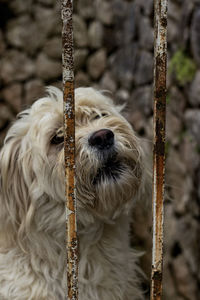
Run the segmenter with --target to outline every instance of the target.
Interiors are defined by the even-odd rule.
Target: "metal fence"
[[[155,32],[154,47],[154,139],[153,162],[153,237],[152,264],[151,291],[151,299],[161,299],[162,289],[163,248],[163,216],[164,184],[165,160],[165,137],[166,83],[167,57],[167,0],[154,0],[154,28]],[[73,53],[73,28],[72,24],[73,6],[73,0],[62,0],[62,12],[61,12],[63,24],[62,37],[63,51],[62,55],[63,67],[64,114],[65,134],[65,158],[66,180],[66,241],[67,263],[67,279],[66,288],[68,295],[68,300],[78,300],[78,245],[77,236],[76,213],[75,182],[75,114],[74,91]]]

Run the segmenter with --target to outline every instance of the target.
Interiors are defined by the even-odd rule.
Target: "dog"
[[[47,96],[38,100],[29,108],[19,114],[17,119],[8,131],[0,156],[0,288],[0,299],[13,300],[66,300],[67,290],[65,244],[65,183],[63,112],[63,99],[62,92],[54,87],[49,87]],[[140,285],[142,273],[138,265],[138,253],[129,246],[129,228],[132,208],[137,201],[141,201],[145,193],[145,177],[144,156],[140,141],[129,124],[121,114],[121,106],[114,105],[113,101],[106,95],[92,88],[79,88],[75,90],[76,158],[76,181],[77,219],[79,246],[79,296],[81,300],[136,300],[145,299]]]

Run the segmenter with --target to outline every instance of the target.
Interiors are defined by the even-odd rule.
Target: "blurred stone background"
[[[168,194],[165,204],[165,236],[164,291],[163,300],[195,300],[200,299],[200,172],[199,164],[200,156],[200,0],[169,0],[168,25],[168,60],[167,135],[166,149],[167,159],[166,166],[167,170],[166,183]],[[75,0],[74,5],[74,26],[76,86],[92,86],[105,90],[111,91],[114,99],[118,102],[127,104],[125,115],[139,135],[147,142],[147,149],[151,157],[152,149],[152,91],[153,69],[153,0]],[[61,87],[62,74],[61,63],[61,36],[60,1],[52,0],[0,0],[0,143],[1,145],[11,122],[19,111],[29,105],[44,94],[44,87],[50,84]],[[141,210],[136,216],[135,225],[133,229],[133,241],[138,247],[147,251],[141,262],[144,269],[148,275],[151,262],[151,231],[150,226],[151,213],[145,215]]]

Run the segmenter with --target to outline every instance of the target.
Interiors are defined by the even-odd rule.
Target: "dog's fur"
[[[14,123],[8,132],[0,156],[0,168],[1,172],[0,183],[1,190],[0,201],[0,295],[7,300],[65,300],[67,294],[65,250],[64,242],[65,237],[64,154],[62,139],[63,131],[63,113],[62,94],[57,88],[50,88],[48,96],[37,101],[28,109],[19,114],[18,120]],[[76,110],[76,171],[79,249],[80,253],[79,270],[79,294],[81,300],[136,300],[143,299],[143,293],[139,287],[140,279],[140,271],[137,265],[138,255],[134,250],[129,247],[129,233],[130,211],[136,201],[141,198],[144,191],[144,177],[143,156],[139,141],[128,122],[120,115],[120,107],[114,105],[111,99],[91,88],[80,88],[75,90]],[[108,149],[101,150],[89,144],[89,139],[94,132],[105,128],[111,130],[114,134],[114,145]],[[55,138],[60,138],[61,143],[55,142]]]

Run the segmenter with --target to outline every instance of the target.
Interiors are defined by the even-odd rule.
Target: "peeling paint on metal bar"
[[[154,0],[154,28],[155,32],[154,49],[154,139],[153,162],[153,198],[152,202],[153,210],[153,238],[152,261],[151,288],[151,300],[157,300],[161,299],[162,293],[162,283],[163,261],[163,234],[164,212],[163,206],[164,198],[164,185],[165,163],[165,129],[166,107],[166,83],[167,61],[167,0]]]
[[[66,300],[78,300],[78,244],[77,235],[76,212],[75,174],[75,114],[74,91],[74,77],[73,46],[73,28],[72,24],[73,2],[72,0],[62,0],[61,10],[61,14],[63,26],[62,31],[62,44],[63,50],[62,54],[63,74],[63,97],[64,102],[63,106],[64,116],[64,130],[65,134],[64,143],[65,169],[66,213],[66,255],[67,259],[66,266],[67,270],[66,295]]]

